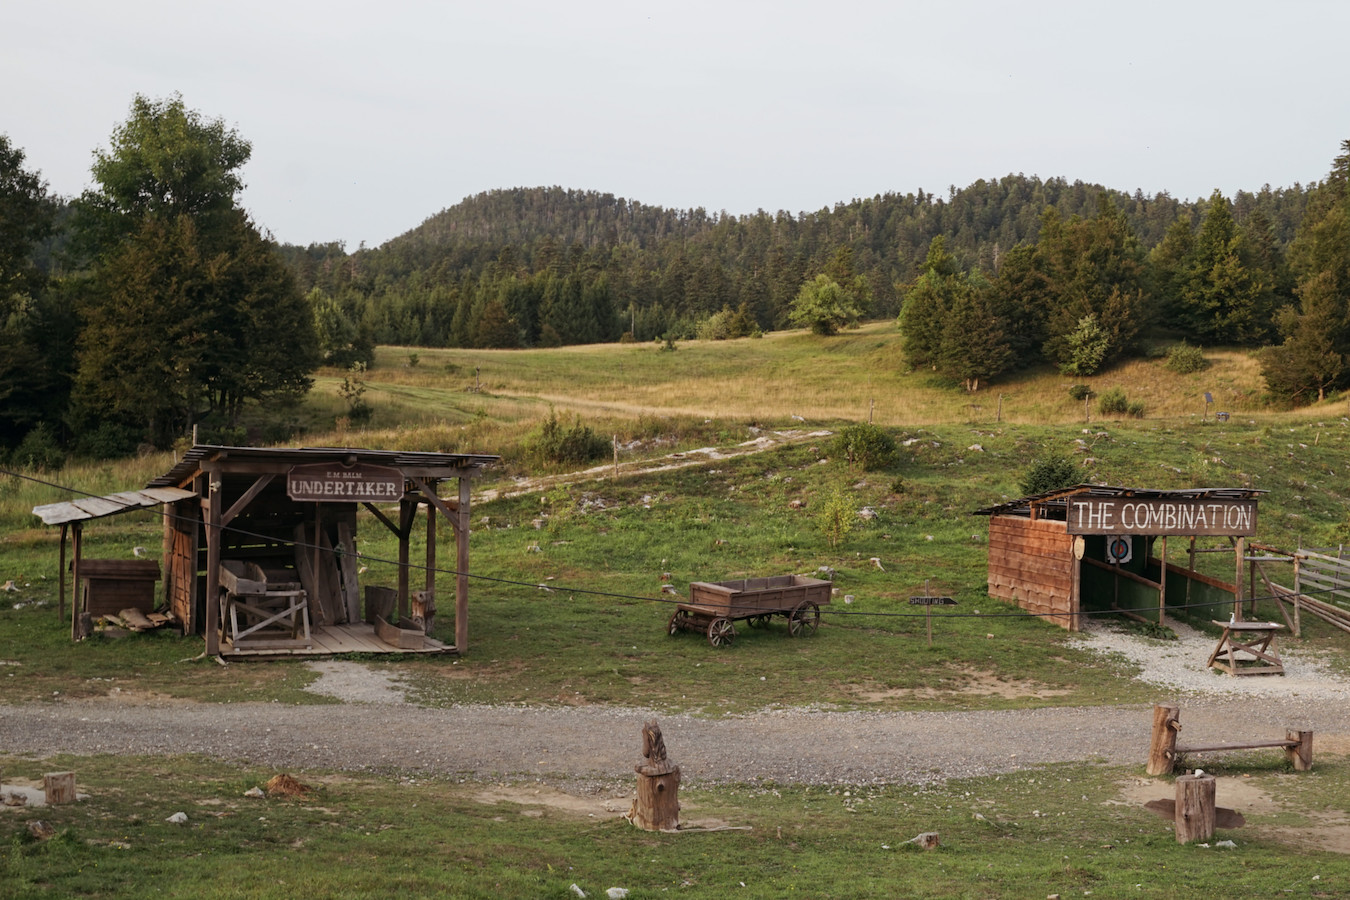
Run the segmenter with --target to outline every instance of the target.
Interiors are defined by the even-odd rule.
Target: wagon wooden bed
[[[672,636],[683,630],[703,633],[713,647],[729,645],[737,635],[734,622],[744,620],[753,628],[766,627],[775,615],[785,617],[789,635],[795,637],[813,634],[820,623],[820,606],[830,602],[832,582],[800,575],[787,575],[719,582],[694,582],[690,584],[690,602],[678,604],[668,623],[668,633]]]

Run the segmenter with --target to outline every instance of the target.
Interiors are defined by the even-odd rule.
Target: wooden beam
[[[455,616],[456,650],[461,653],[467,651],[468,641],[469,547],[470,523],[470,481],[466,478],[461,478],[458,483],[459,491],[458,513],[461,518],[455,531],[457,553],[456,558],[456,612]]]
[[[371,503],[362,501],[362,505],[373,515],[391,532],[396,536],[402,537],[399,527],[394,524],[390,519]]]
[[[447,502],[438,495],[433,488],[420,478],[413,477],[409,478],[431,504],[444,515],[454,528],[458,529],[459,525],[456,514],[460,506],[459,501],[452,500]]]
[[[82,554],[82,523],[75,521],[72,525],[72,607],[71,634],[72,640],[76,640],[80,637],[79,633],[80,597],[81,590],[80,581],[80,573]]]
[[[221,526],[228,526],[231,521],[248,506],[265,487],[276,477],[270,473],[259,477],[250,487],[227,511],[222,514],[221,521]]]
[[[415,520],[418,502],[406,496],[400,500],[400,519],[398,561],[398,604],[397,617],[401,619],[408,616],[409,608],[409,576],[410,550],[409,541],[412,524]]]
[[[58,571],[59,583],[58,589],[59,607],[59,620],[64,622],[66,563],[66,550],[68,527],[69,523],[62,522],[60,530],[60,541]]]
[[[205,652],[207,656],[217,656],[220,651],[220,632],[221,624],[219,610],[219,570],[221,558],[221,540],[222,484],[218,478],[214,478],[209,482],[207,528],[207,560],[204,634],[206,646]]]
[[[1135,573],[1086,556],[1084,560],[1095,567],[1112,573],[1118,576],[1152,588],[1157,590],[1161,588],[1160,584]]]

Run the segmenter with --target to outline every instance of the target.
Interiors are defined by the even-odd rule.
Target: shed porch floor
[[[456,647],[424,636],[422,648],[403,649],[392,646],[377,637],[373,626],[365,623],[342,624],[314,627],[311,632],[312,648],[279,648],[253,647],[237,650],[227,638],[221,639],[220,656],[228,658],[251,658],[255,659],[322,656],[356,653],[386,653],[425,654],[458,653]]]

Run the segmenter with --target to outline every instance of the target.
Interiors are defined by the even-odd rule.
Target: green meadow
[[[355,425],[337,389],[344,373],[323,371],[310,398],[279,417],[299,433],[292,443],[501,454],[503,463],[475,484],[468,648],[463,656],[366,661],[404,674],[416,703],[630,704],[709,716],[800,706],[856,710],[1034,708],[1152,703],[1157,690],[1130,679],[1130,666],[1074,648],[1064,633],[985,593],[985,520],[971,511],[1020,496],[1019,481],[1033,460],[1051,451],[1072,457],[1085,480],[1149,488],[1246,487],[1260,489],[1259,540],[1279,547],[1339,547],[1348,529],[1350,426],[1345,397],[1293,412],[1267,403],[1254,359],[1244,351],[1207,351],[1208,370],[1178,377],[1159,359],[1132,362],[1088,380],[1037,370],[972,394],[904,365],[893,323],[881,323],[826,340],[798,332],[727,342],[501,351],[383,348],[365,380],[371,420]],[[314,896],[570,896],[573,881],[595,897],[612,885],[631,887],[631,896],[1197,896],[1227,892],[1334,897],[1350,891],[1345,857],[1305,838],[1318,809],[1346,809],[1344,757],[1320,753],[1315,772],[1296,779],[1265,757],[1245,768],[1284,804],[1235,835],[1237,852],[1177,847],[1166,824],[1135,807],[1106,805],[1138,771],[1096,766],[1042,769],[921,790],[901,785],[851,792],[785,785],[692,793],[698,811],[754,830],[664,837],[523,802],[485,799],[479,786],[434,778],[412,789],[402,781],[319,772],[293,774],[322,786],[316,801],[267,801],[261,814],[239,795],[271,775],[200,759],[7,758],[0,746],[0,778],[74,768],[94,799],[49,813],[59,837],[34,843],[22,825],[33,814],[0,814],[0,885],[15,896],[139,896],[150,886],[169,896],[292,896],[300,883]],[[218,664],[200,658],[202,641],[166,632],[72,643],[57,610],[57,531],[38,524],[30,508],[69,497],[58,485],[96,494],[137,487],[173,466],[171,453],[0,476],[0,579],[20,588],[0,595],[0,673],[4,701],[44,703],[127,691],[151,699],[327,703],[303,689],[315,675],[300,662]],[[693,582],[815,571],[832,569],[837,591],[815,636],[793,640],[780,619],[717,650],[693,633],[667,634],[673,599]],[[618,442],[619,456],[582,475],[532,459],[531,439],[550,413]],[[155,513],[134,513],[88,526],[86,555],[129,558],[134,546],[158,556],[162,529]],[[832,433],[870,418],[899,442],[899,459],[881,471],[850,467],[834,447]],[[365,517],[359,537],[368,583],[394,584],[395,546]],[[1144,403],[1144,418],[1108,418],[1069,393],[1076,381]],[[1346,635],[1306,615],[1300,648],[1326,651],[1331,666],[1344,674]],[[819,513],[836,496],[865,514],[832,546]],[[927,621],[907,598],[937,592],[957,600]],[[169,806],[211,809],[185,829],[162,823]],[[925,854],[901,842],[926,829],[943,832],[943,847]],[[451,604],[443,603],[436,636],[452,638]],[[441,529],[438,560],[454,560],[448,529]],[[453,596],[453,574],[439,573],[438,595]],[[164,802],[145,803],[152,782]]]

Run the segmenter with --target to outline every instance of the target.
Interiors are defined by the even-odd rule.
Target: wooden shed
[[[976,514],[989,516],[988,589],[990,596],[1007,600],[1068,629],[1078,630],[1082,614],[1112,609],[1146,621],[1162,622],[1168,604],[1185,607],[1194,615],[1220,616],[1242,618],[1246,541],[1256,533],[1258,498],[1264,491],[1227,488],[1176,490],[1155,490],[1085,484],[976,510]],[[1196,537],[1215,536],[1226,539],[1233,556],[1233,581],[1198,571]],[[1185,566],[1169,560],[1169,537],[1187,540],[1179,554],[1174,548],[1173,559],[1185,553]]]
[[[189,493],[165,505],[163,549],[163,600],[186,632],[203,634],[209,655],[240,656],[295,655],[355,652],[465,652],[468,642],[470,482],[499,456],[338,448],[262,448],[197,445],[149,488],[177,488]],[[398,539],[396,586],[364,585],[357,541],[357,509],[363,509]],[[449,522],[455,541],[454,644],[446,644],[430,637],[430,620],[435,611],[436,525],[439,516]],[[411,558],[412,538],[422,509],[426,509],[424,559],[415,564]],[[417,568],[421,590],[413,590],[412,568]]]

